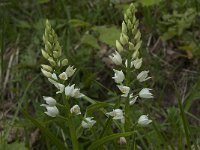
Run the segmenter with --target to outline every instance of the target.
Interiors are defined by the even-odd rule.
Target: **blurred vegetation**
[[[197,149],[197,145],[200,145],[200,108],[199,110],[200,101],[200,0],[194,0],[91,0],[2,0],[0,2],[0,48],[1,52],[0,71],[0,86],[1,91],[0,108],[0,149],[26,149],[24,146],[35,149],[51,149],[55,148],[45,135],[44,136],[28,118],[24,116],[23,111],[27,112],[36,118],[42,123],[47,124],[53,120],[47,120],[40,107],[41,101],[41,97],[53,90],[42,76],[40,76],[40,64],[45,61],[41,56],[40,50],[42,46],[42,36],[44,32],[44,22],[48,18],[58,34],[64,53],[69,59],[70,63],[75,65],[79,69],[73,82],[78,83],[84,93],[95,99],[105,100],[111,93],[105,89],[110,88],[115,89],[114,83],[111,79],[112,75],[112,66],[108,57],[114,49],[115,40],[119,38],[120,28],[123,17],[123,12],[132,1],[136,4],[138,10],[137,17],[140,21],[140,27],[143,41],[142,54],[144,57],[145,68],[149,68],[152,78],[151,86],[154,90],[155,99],[143,105],[136,106],[135,109],[139,107],[145,112],[149,114],[153,117],[153,124],[148,128],[143,128],[138,133],[136,141],[137,145],[142,149],[189,149],[190,144]],[[189,136],[190,142],[186,141]],[[56,133],[61,131],[51,131]]]

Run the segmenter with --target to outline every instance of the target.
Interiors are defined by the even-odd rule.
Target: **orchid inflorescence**
[[[125,106],[125,113],[128,113],[127,109],[128,105],[133,105],[138,99],[139,98],[146,99],[153,98],[153,96],[150,88],[142,88],[139,93],[134,93],[135,89],[133,91],[131,86],[135,79],[136,78],[140,83],[144,82],[150,79],[152,77],[148,77],[148,75],[149,71],[142,71],[135,77],[134,76],[138,71],[141,68],[143,60],[140,56],[140,54],[139,50],[141,46],[142,43],[141,38],[141,34],[138,28],[139,23],[135,16],[136,9],[135,8],[133,4],[131,4],[129,8],[126,11],[124,15],[124,20],[122,23],[122,31],[120,35],[120,39],[116,41],[116,49],[117,49],[114,53],[109,56],[113,63],[116,67],[117,68],[113,69],[114,73],[114,77],[112,77],[117,85],[118,89],[120,90],[122,94],[121,96],[125,98],[126,99]],[[138,119],[138,124],[142,125],[146,125],[150,123],[152,121],[148,119],[147,115],[143,115]],[[115,109],[117,110],[112,110],[114,111],[106,114],[113,116],[113,120],[114,119],[118,118],[114,114],[119,114],[119,119],[121,119],[123,114],[121,109]],[[127,115],[129,114],[124,114]],[[148,121],[145,120],[147,119]],[[143,120],[145,121],[140,121]]]
[[[124,20],[122,23],[122,31],[120,35],[120,39],[116,41],[116,49],[114,53],[109,56],[115,66],[114,70],[114,75],[112,78],[116,83],[118,88],[121,93],[119,100],[116,104],[108,106],[113,106],[112,111],[108,112],[103,108],[99,109],[104,113],[106,117],[112,118],[114,123],[118,125],[118,127],[122,126],[122,132],[131,131],[130,124],[130,119],[128,118],[130,107],[135,104],[138,99],[148,99],[153,98],[150,88],[142,88],[137,91],[135,88],[133,91],[133,83],[137,82],[142,83],[152,78],[148,76],[149,71],[143,70],[144,71],[139,71],[142,66],[143,60],[140,56],[139,50],[142,43],[141,38],[141,34],[138,28],[139,23],[135,16],[136,9],[132,3],[127,10],[124,15]],[[69,81],[76,71],[75,67],[69,64],[68,59],[64,57],[62,53],[62,49],[58,41],[58,38],[55,32],[51,26],[47,19],[46,24],[45,33],[43,39],[45,46],[41,51],[43,56],[50,64],[41,64],[41,71],[45,77],[47,77],[48,81],[57,88],[56,94],[60,94],[64,100],[63,102],[57,101],[52,97],[46,96],[42,96],[46,103],[41,105],[46,108],[45,114],[51,117],[57,117],[66,118],[69,122],[69,128],[72,139],[73,147],[77,147],[77,140],[74,135],[76,131],[73,124],[73,116],[79,115],[80,116],[84,114],[78,104],[71,106],[69,102],[72,99],[88,99],[88,97],[81,93],[79,88],[76,87],[75,84],[70,84]],[[85,115],[82,119],[80,126],[86,129],[91,129],[95,123],[97,124],[96,120],[92,119],[95,117],[87,117],[87,110]],[[148,115],[141,115],[136,123],[141,126],[145,126],[152,122],[148,117]],[[59,107],[64,107],[67,111],[66,116],[62,117],[62,112],[60,115]],[[126,144],[127,142],[124,137],[119,137],[119,144]],[[109,126],[109,119],[107,119],[105,124]],[[98,103],[92,99],[93,104]],[[101,135],[104,136],[104,130]],[[117,124],[120,122],[120,125]]]

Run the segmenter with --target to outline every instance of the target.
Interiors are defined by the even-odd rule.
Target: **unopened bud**
[[[119,142],[120,145],[125,145],[127,142],[125,138],[126,137],[120,137]]]
[[[138,51],[140,49],[142,42],[143,41],[139,41],[134,48],[135,51]]]
[[[134,44],[130,42],[129,43],[129,50],[132,50],[130,51],[134,50]]]
[[[122,33],[120,37],[120,41],[122,44],[123,45],[127,44],[128,42],[128,36],[123,33]]]
[[[51,56],[48,60],[49,62],[52,66],[56,66],[56,62],[54,61],[52,57]]]
[[[130,20],[128,19],[127,27],[128,29],[132,29],[133,26]]]
[[[53,75],[51,73],[43,69],[41,69],[42,72],[44,76],[47,76],[45,77],[49,78]]]
[[[118,40],[116,40],[116,47],[119,52],[123,51],[123,47],[122,46]]]
[[[137,50],[138,51],[134,51],[133,55],[132,53],[132,58],[135,59],[139,56],[139,51]]]
[[[127,27],[124,21],[122,23],[122,33],[127,34]]]
[[[45,50],[41,49],[42,54],[45,59],[49,59],[50,56],[49,55]]]
[[[61,63],[62,66],[66,66],[68,63],[68,59],[63,59]]]
[[[55,58],[59,58],[61,56],[61,52],[59,51],[53,51],[53,57]]]
[[[44,70],[51,72],[53,70],[49,65],[45,65],[43,64],[41,65]]]

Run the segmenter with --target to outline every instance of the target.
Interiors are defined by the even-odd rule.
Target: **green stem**
[[[69,97],[66,98],[66,103],[67,113],[68,119],[69,123],[68,121],[69,125],[68,123],[71,139],[73,147],[73,150],[78,150],[79,148],[78,147],[78,143],[76,135],[76,131],[72,116],[71,117],[70,108],[69,101]]]

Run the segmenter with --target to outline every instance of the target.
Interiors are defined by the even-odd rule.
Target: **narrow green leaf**
[[[28,119],[40,129],[51,141],[53,143],[57,146],[57,148],[64,150],[64,149],[67,150],[67,146],[66,148],[63,143],[57,138],[46,128],[42,125],[41,124],[40,122],[39,122],[28,114],[27,112],[23,110],[22,113],[23,111],[24,116]]]
[[[95,149],[96,150],[98,147],[107,142],[113,140],[117,138],[130,136],[135,132],[127,132],[123,133],[119,133],[110,135],[102,138],[94,142],[89,146],[88,150],[92,150]]]

